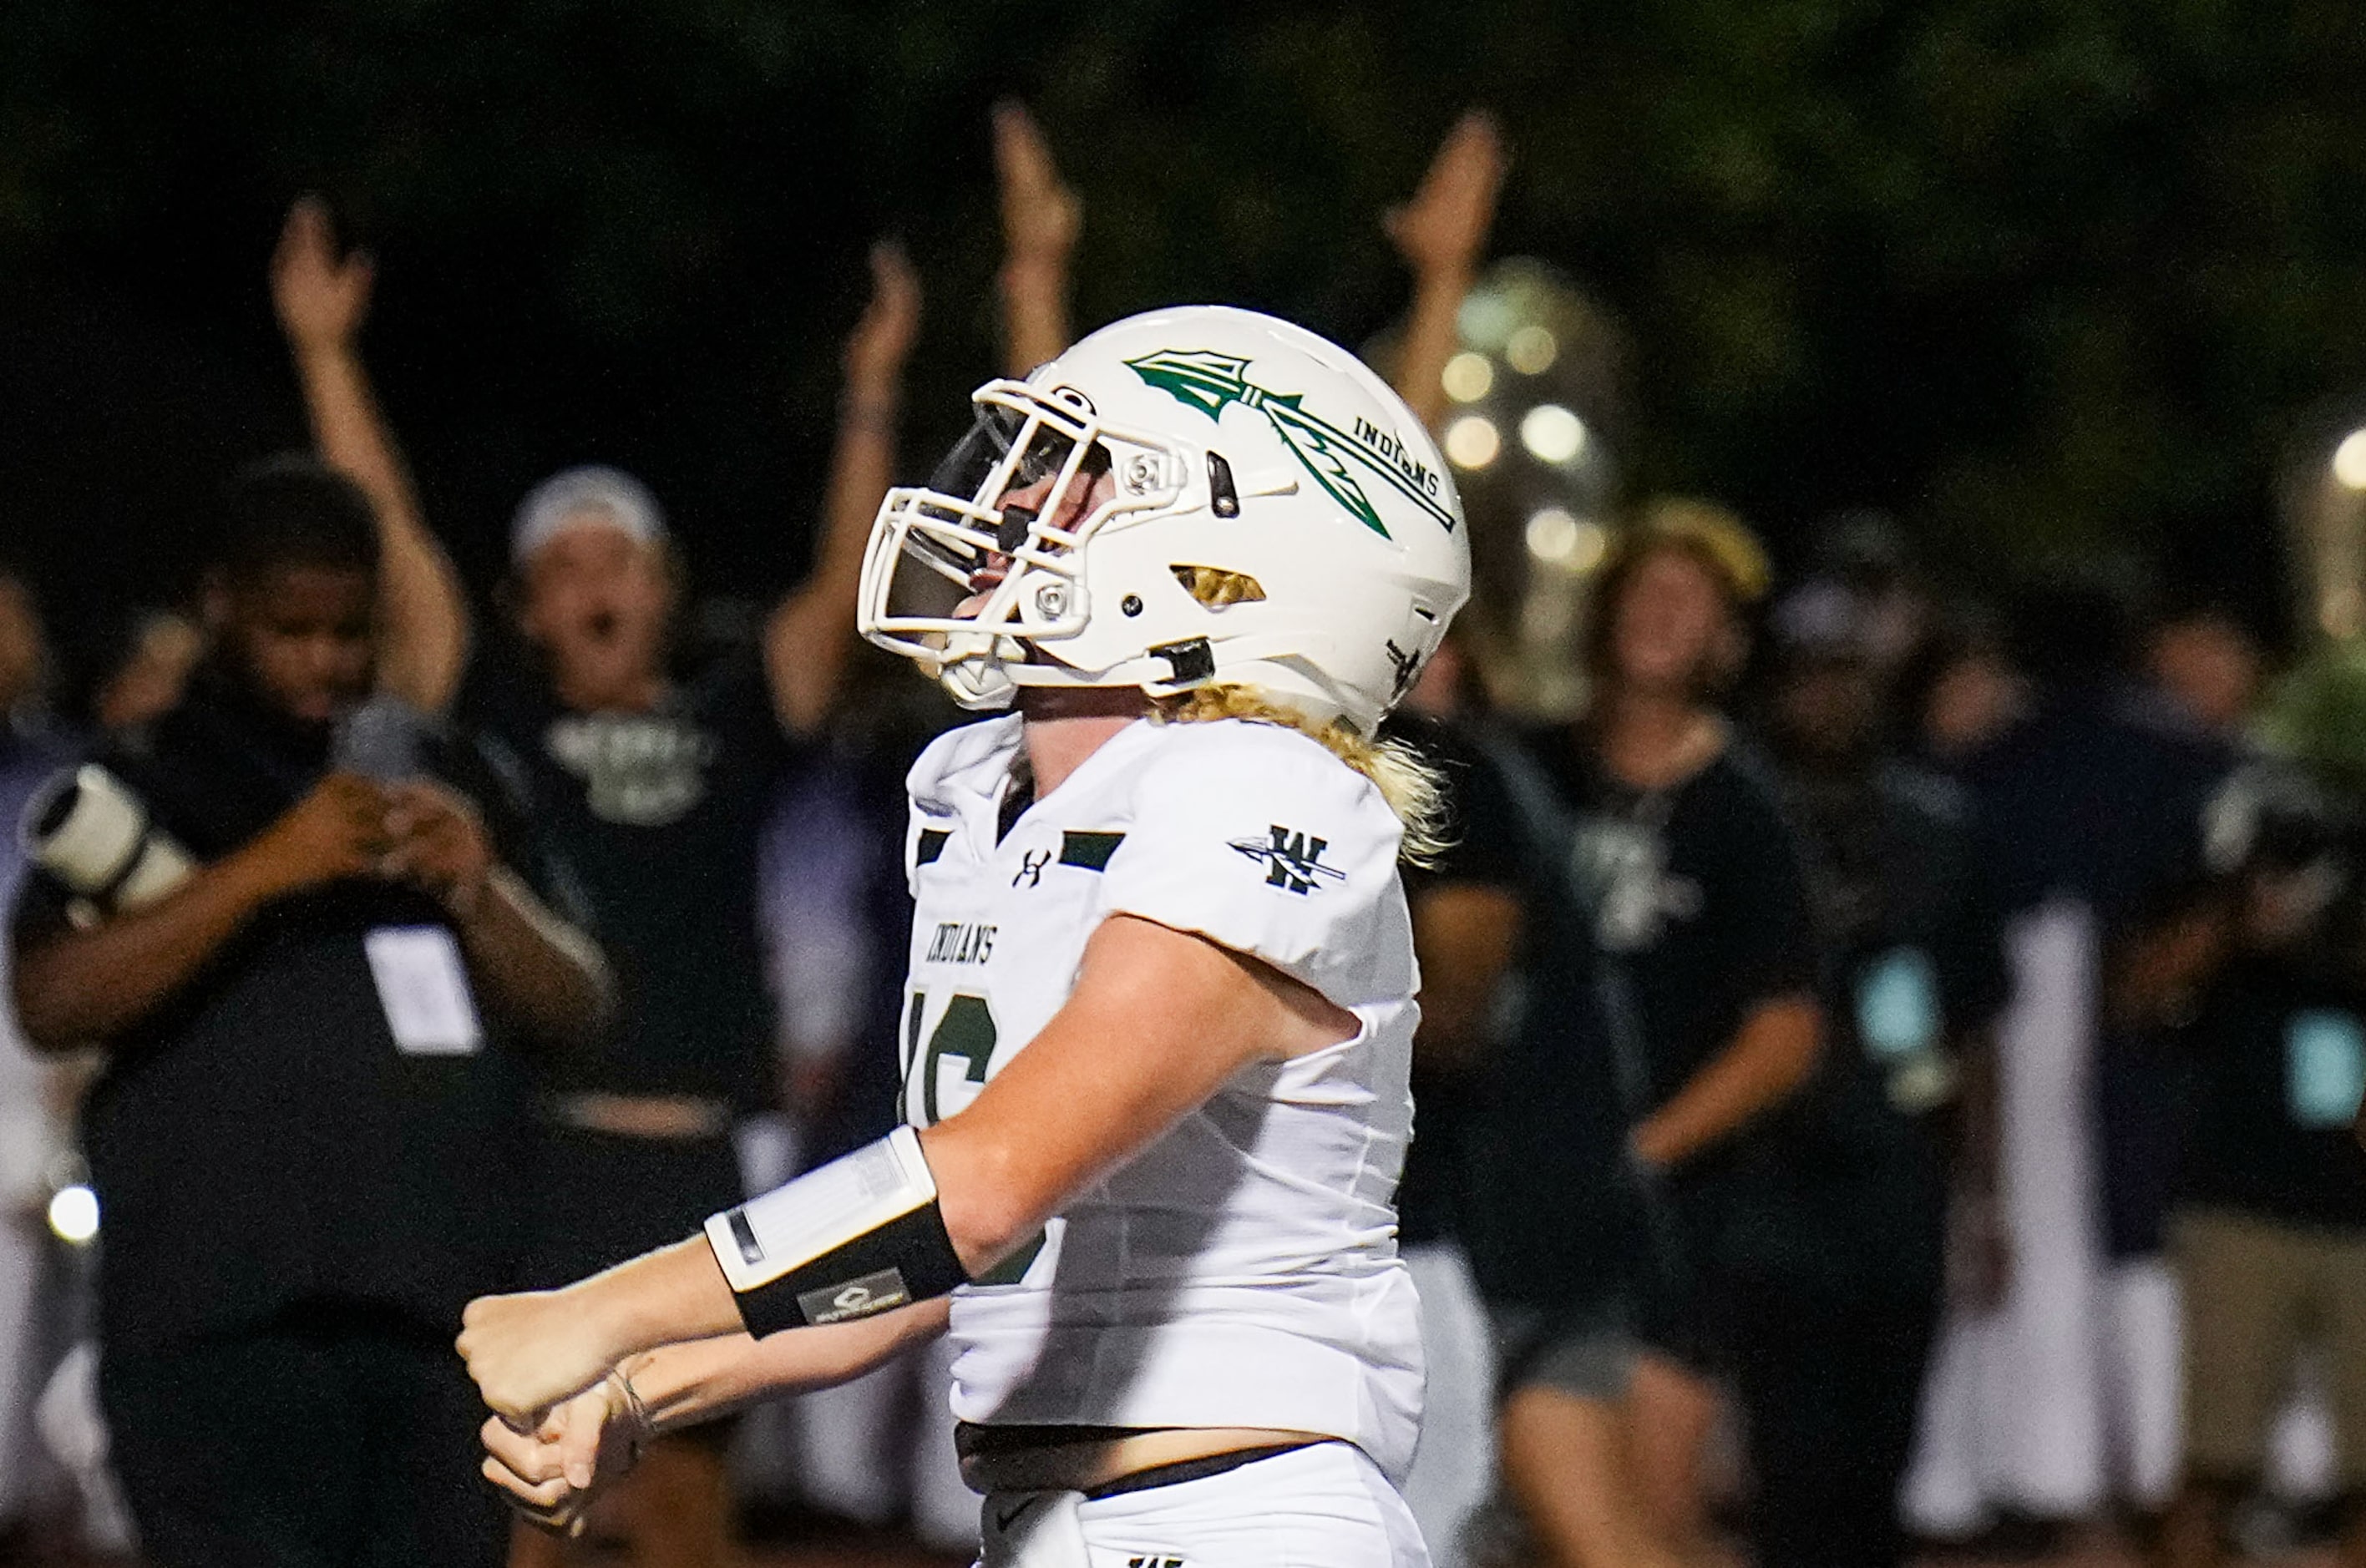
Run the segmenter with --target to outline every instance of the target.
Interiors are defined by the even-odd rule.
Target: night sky
[[[609,460],[644,474],[675,514],[701,586],[769,594],[803,562],[836,396],[836,343],[860,307],[864,243],[886,230],[907,238],[930,295],[910,392],[906,468],[923,470],[996,361],[991,283],[997,248],[986,111],[1004,93],[1027,97],[1086,204],[1078,329],[1156,303],[1211,298],[1275,309],[1354,343],[1391,321],[1407,283],[1377,225],[1463,106],[1497,107],[1515,151],[1494,250],[1550,257],[1622,319],[1633,343],[1634,474],[1732,502],[1784,547],[1836,507],[1891,507],[1942,561],[2042,565],[2066,554],[2140,553],[2259,603],[2273,596],[2270,480],[2294,430],[2366,385],[2366,40],[2346,6],[2285,6],[1639,0],[1613,9],[1487,0],[1467,5],[760,5],[749,1],[120,5],[45,0],[0,13],[0,542],[62,606],[172,592],[200,546],[211,498],[232,464],[302,438],[263,281],[280,213],[299,190],[322,190],[381,266],[367,354],[439,527],[481,588],[498,570],[507,512],[529,484],[561,464]]]

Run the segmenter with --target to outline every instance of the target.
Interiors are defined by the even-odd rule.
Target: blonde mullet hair
[[[1235,720],[1290,728],[1319,743],[1347,767],[1372,782],[1403,829],[1400,859],[1416,868],[1434,868],[1451,846],[1446,834],[1446,783],[1437,767],[1403,741],[1364,736],[1338,721],[1318,727],[1302,715],[1247,687],[1234,685],[1200,687],[1155,703],[1155,717],[1163,722],[1191,722]]]

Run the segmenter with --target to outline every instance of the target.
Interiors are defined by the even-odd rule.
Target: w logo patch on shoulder
[[[1228,847],[1246,857],[1266,864],[1266,883],[1301,895],[1311,894],[1319,885],[1317,879],[1345,879],[1345,871],[1321,862],[1327,840],[1273,823],[1269,839],[1247,838],[1231,841]]]

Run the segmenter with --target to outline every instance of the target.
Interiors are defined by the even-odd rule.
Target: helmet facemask
[[[983,386],[973,398],[977,418],[923,487],[895,488],[884,498],[865,558],[861,629],[874,644],[920,662],[967,708],[1006,706],[1017,685],[1007,666],[1028,663],[1032,646],[1076,637],[1090,621],[1082,559],[1094,536],[1115,522],[1177,510],[1191,467],[1190,454],[1160,436],[1104,426],[1081,393],[1003,380]]]

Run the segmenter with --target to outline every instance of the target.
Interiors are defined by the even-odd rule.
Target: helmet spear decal
[[[1208,350],[1167,350],[1125,362],[1147,385],[1165,391],[1216,420],[1226,404],[1235,402],[1265,415],[1280,439],[1328,495],[1384,539],[1391,536],[1346,465],[1352,458],[1426,510],[1448,532],[1455,526],[1452,515],[1431,492],[1438,482],[1426,466],[1403,451],[1403,443],[1389,432],[1371,427],[1370,437],[1342,430],[1301,407],[1302,393],[1277,394],[1246,379],[1248,360]]]

